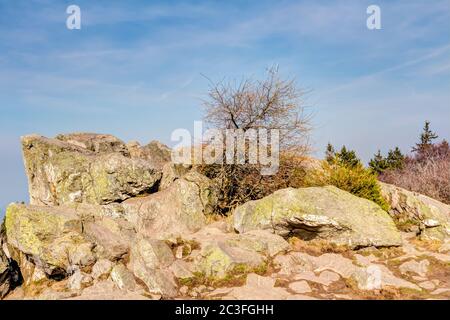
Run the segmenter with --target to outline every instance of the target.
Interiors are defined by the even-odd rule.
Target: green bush
[[[308,174],[305,180],[305,186],[318,186],[333,185],[356,196],[370,200],[378,204],[382,209],[386,211],[390,209],[388,204],[382,196],[380,187],[376,175],[369,169],[364,168],[361,164],[354,166],[346,166],[338,164],[334,164],[324,163],[322,170],[316,170]]]
[[[355,152],[347,150],[344,146],[340,152],[329,153],[327,147],[327,161],[323,163],[322,168],[308,173],[305,179],[305,186],[318,186],[333,185],[356,196],[370,200],[378,204],[385,211],[389,210],[389,205],[382,196],[376,173],[372,170],[364,167],[361,162],[356,156]]]
[[[258,200],[278,190],[290,187],[295,188],[332,185],[349,192],[359,197],[368,199],[380,205],[384,210],[388,210],[389,206],[382,197],[376,174],[370,169],[366,169],[353,151],[343,147],[339,152],[335,152],[331,145],[328,146],[327,160],[321,165],[315,161],[308,161],[307,158],[281,152],[280,159],[280,168],[274,176],[261,176],[259,167],[248,165],[203,165],[199,167],[200,172],[204,174],[214,182],[219,195],[219,200],[214,212],[226,215],[239,205],[251,200]]]

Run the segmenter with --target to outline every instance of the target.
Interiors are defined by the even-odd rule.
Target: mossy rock
[[[298,189],[290,188],[280,190],[262,199],[248,202],[238,207],[234,212],[234,227],[238,232],[243,233],[252,230],[267,229],[284,237],[297,236],[303,240],[322,239],[341,245],[346,245],[352,248],[357,248],[371,246],[381,247],[402,245],[400,235],[391,217],[375,203],[366,199],[360,198],[333,186],[301,188]]]
[[[24,161],[29,184],[30,203],[36,205],[60,205],[68,203],[78,203],[105,204],[124,200],[133,196],[152,191],[161,178],[162,173],[150,163],[142,159],[133,159],[120,152],[116,152],[114,148],[109,149],[100,145],[96,147],[85,147],[58,139],[51,139],[36,135],[22,136],[22,145]]]
[[[82,234],[82,224],[75,210],[69,208],[49,207],[29,206],[17,204],[11,204],[7,209],[5,219],[5,224],[7,240],[9,245],[26,255],[40,268],[50,275],[57,273],[66,273],[75,268],[80,268],[91,265],[95,262],[96,259],[92,251],[94,244],[86,240]]]

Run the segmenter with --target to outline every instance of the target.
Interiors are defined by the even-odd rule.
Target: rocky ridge
[[[22,138],[24,161],[29,183],[30,205],[12,203],[7,209],[0,235],[0,297],[7,299],[310,299],[397,298],[446,299],[450,298],[448,224],[450,213],[449,207],[432,199],[390,185],[382,185],[383,191],[392,208],[387,213],[377,205],[331,186],[325,187],[280,190],[265,198],[243,204],[228,218],[215,216],[213,210],[217,197],[213,183],[194,168],[171,164],[169,148],[156,141],[142,147],[138,142],[126,143],[110,135],[76,133],[57,136],[54,140],[33,134]]]

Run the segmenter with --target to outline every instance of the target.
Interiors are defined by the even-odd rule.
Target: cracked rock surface
[[[212,215],[218,198],[213,182],[191,166],[181,166],[170,162],[170,149],[158,142],[142,146],[136,142],[126,143],[110,135],[86,133],[58,135],[54,140],[33,134],[22,138],[25,166],[29,182],[30,204],[13,203],[8,206],[0,232],[0,299],[240,299],[450,299],[450,243],[447,232],[449,211],[447,206],[436,201],[392,186],[382,187],[393,210],[386,212],[373,202],[359,198],[334,187],[282,189],[262,199],[248,202],[238,207],[228,217]],[[404,219],[411,219],[417,228],[403,228]]]

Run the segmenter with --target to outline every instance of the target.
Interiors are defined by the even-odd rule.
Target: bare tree
[[[304,156],[309,149],[308,139],[311,128],[310,117],[305,114],[301,98],[304,93],[296,87],[295,80],[284,80],[279,77],[278,67],[267,69],[267,76],[262,80],[254,80],[248,77],[240,82],[211,82],[207,100],[203,103],[206,111],[204,119],[208,126],[217,129],[240,129],[245,132],[251,129],[279,130],[281,163],[278,173],[272,176],[261,176],[258,165],[239,164],[202,165],[202,172],[215,181],[219,192],[219,204],[217,210],[220,213],[226,214],[236,206],[247,201],[261,198],[280,188],[288,187],[292,177],[298,175],[297,168],[300,156]]]
[[[234,82],[211,83],[208,99],[203,102],[206,110],[205,121],[209,125],[218,129],[240,129],[244,131],[263,128],[268,130],[278,129],[280,133],[280,149],[298,152],[305,152],[308,148],[308,139],[311,128],[310,123],[310,116],[306,115],[301,99],[304,92],[297,88],[294,80],[284,80],[280,78],[277,66],[268,69],[266,78],[262,80],[245,79],[238,83]]]

